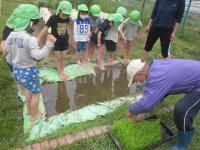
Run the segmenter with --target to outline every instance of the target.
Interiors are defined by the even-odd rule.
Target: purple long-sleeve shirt
[[[154,60],[150,67],[148,76],[147,81],[146,87],[143,94],[142,98],[137,102],[133,104],[129,107],[129,112],[130,112],[134,115],[147,112],[151,110],[164,96],[168,94],[185,93],[192,91],[199,91],[200,93],[200,61],[189,60],[185,59],[170,59],[168,60]]]

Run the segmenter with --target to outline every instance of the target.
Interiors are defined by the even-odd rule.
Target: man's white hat
[[[127,67],[127,77],[129,82],[128,87],[130,87],[133,81],[133,79],[136,73],[137,73],[144,68],[145,64],[145,62],[142,62],[141,59],[135,59],[137,60],[132,60]]]

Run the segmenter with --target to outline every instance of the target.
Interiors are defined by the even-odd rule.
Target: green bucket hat
[[[90,14],[91,12],[92,16],[99,17],[100,16],[100,12],[101,12],[100,6],[95,4],[96,5],[92,5],[90,9]]]
[[[17,10],[15,14],[16,18],[17,17],[28,19],[38,19],[42,17],[40,13],[38,8],[34,5],[30,4],[21,4],[17,9]]]
[[[87,6],[84,4],[80,4],[78,7],[78,11],[83,11],[88,12],[89,11]]]
[[[134,24],[135,24],[139,21],[140,17],[140,12],[136,10],[135,10],[131,12],[129,16],[130,18],[131,23]]]
[[[29,4],[23,4],[19,6],[16,10],[14,15],[13,16],[15,17],[14,22],[14,30],[17,31],[22,31],[27,28],[30,22],[30,20],[32,20],[33,18],[33,20],[41,18],[41,17],[40,13],[38,9],[35,5]]]
[[[116,13],[120,13],[122,16],[126,16],[127,14],[127,9],[123,7],[118,7],[117,11],[116,12]]]
[[[68,1],[61,1],[58,6],[56,13],[56,15],[58,15],[60,11],[64,14],[69,15],[71,15],[72,9],[72,4]]]
[[[123,21],[123,16],[119,13],[114,13],[116,14],[111,14],[108,18],[109,21],[113,21],[115,26],[115,27],[119,27],[120,25]]]
[[[6,26],[12,29],[14,28],[15,22],[14,22],[16,17],[15,17],[17,13],[18,15],[19,8],[17,8],[19,7],[15,8],[11,15],[8,19],[6,23]]]
[[[19,18],[15,18],[14,32],[15,31],[19,31],[17,32],[22,31],[23,31],[29,26],[30,22],[30,20],[29,19],[21,18],[17,17]]]

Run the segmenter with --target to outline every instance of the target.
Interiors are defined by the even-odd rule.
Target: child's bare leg
[[[90,41],[89,44],[87,51],[87,59],[90,63],[92,60],[92,43]]]
[[[32,118],[31,116],[32,121],[34,121],[38,119],[45,117],[44,116],[41,112],[40,114],[38,109],[39,107],[39,101],[40,93],[36,94],[32,94],[31,105]]]
[[[91,43],[91,60],[94,61],[95,61],[94,52],[95,47],[94,43]]]
[[[59,75],[61,79],[62,80],[63,80],[61,74],[61,70],[62,72],[61,67],[62,69],[61,65],[62,67],[61,60],[61,52],[60,51],[56,51],[55,54],[55,59],[56,65]]]
[[[65,59],[66,51],[63,51],[59,54],[61,54],[60,58],[61,56],[61,68],[62,80],[65,80],[69,77],[65,74],[64,70],[65,66]]]
[[[123,55],[123,61],[126,61],[127,59],[127,55],[128,43],[125,39],[123,42],[124,46]]]
[[[105,70],[104,64],[102,63],[103,57],[103,47],[102,46],[98,48],[98,65],[99,69],[104,70]]]
[[[111,52],[111,64],[114,65],[115,63],[115,52]]]
[[[127,57],[127,61],[131,60],[129,59],[133,57],[132,56],[133,42],[132,41],[128,41],[128,46]]]
[[[82,63],[86,63],[86,51],[81,51],[81,61]]]
[[[106,63],[107,61],[106,65],[109,66],[111,63],[110,52],[107,51],[106,54]]]
[[[76,58],[77,64],[82,64],[81,60],[81,56],[80,52],[76,52]]]
[[[26,103],[27,109],[29,115],[32,115],[31,108],[31,104],[32,94],[28,91],[27,90],[22,88],[23,90],[24,95],[26,99]]]

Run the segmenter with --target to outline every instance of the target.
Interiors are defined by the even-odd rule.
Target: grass
[[[148,121],[145,120],[140,122],[136,122],[132,120],[128,119],[123,119],[113,123],[112,129],[113,135],[117,139],[124,150],[132,150],[132,149],[136,150],[140,150],[146,148],[159,141],[162,137],[162,132],[160,124],[160,120]]]
[[[115,146],[112,142],[110,138],[109,138],[107,134],[102,134],[102,135],[95,137],[86,139],[71,145],[63,146],[60,147],[55,149],[56,150],[77,150],[81,148],[81,149],[90,150],[116,150]]]
[[[0,57],[0,149],[2,150],[13,149],[20,146],[24,145],[23,125],[22,114],[22,104],[18,100],[16,94],[16,90],[14,82],[1,55]],[[200,60],[200,53],[199,49],[200,37],[200,28],[199,30],[200,21],[199,16],[195,17],[191,15],[185,28],[185,32],[180,32],[177,34],[177,38],[172,44],[171,53],[178,58],[188,58],[193,59]],[[115,111],[103,117],[101,116],[94,120],[78,124],[74,124],[67,127],[65,127],[54,133],[45,137],[45,138],[40,140],[50,139],[64,135],[68,133],[75,133],[79,131],[84,130],[88,128],[106,124],[112,124],[116,121],[125,117],[129,105],[130,104],[126,103]],[[106,135],[101,135],[94,138],[82,140],[71,145],[56,148],[57,150],[62,149],[78,149],[106,149],[113,150],[115,149],[109,139]],[[165,123],[176,133],[176,128],[173,122],[173,112],[167,113],[162,113],[159,111],[161,108],[171,106],[175,104],[183,95],[175,95],[173,96],[169,96],[157,106],[152,112],[158,116],[161,120],[161,121]],[[33,3],[36,1],[30,0],[18,0],[14,1],[8,0],[2,0],[2,15],[0,19],[0,34],[1,34],[6,21],[8,17],[11,13],[14,8],[20,3],[24,2],[29,3]],[[140,57],[141,52],[143,49],[144,43],[146,38],[146,34],[144,34],[144,28],[143,28],[140,35],[139,40],[135,43],[132,58],[136,58]],[[190,149],[199,149],[200,145],[199,140],[200,142],[200,115],[198,115],[195,120],[194,123],[196,130]],[[158,40],[148,58],[149,63],[153,58],[161,58],[160,51],[160,45]],[[153,5],[149,2],[147,2],[145,7],[143,16],[142,21],[145,26],[148,21],[149,16]],[[131,5],[127,4],[123,5],[128,8],[129,12],[134,9],[141,10],[142,3],[139,1],[134,1]],[[48,65],[50,60],[50,64],[54,66],[54,61],[51,57],[41,62],[41,66]],[[156,150],[162,150],[176,142],[174,140],[157,148]],[[67,60],[69,64],[76,62],[73,56],[69,56]],[[103,10],[108,9],[113,12],[113,6],[112,9],[110,5],[103,7]],[[118,51],[122,48],[119,47],[117,54],[118,57],[121,57],[121,53]]]
[[[4,62],[4,61],[1,57],[0,60],[0,148],[1,150],[5,150],[13,148],[20,145],[24,140],[23,131],[22,124],[23,126],[22,115],[22,107],[20,101],[18,101],[16,94],[16,90],[14,82],[9,72],[7,71],[8,69]]]

